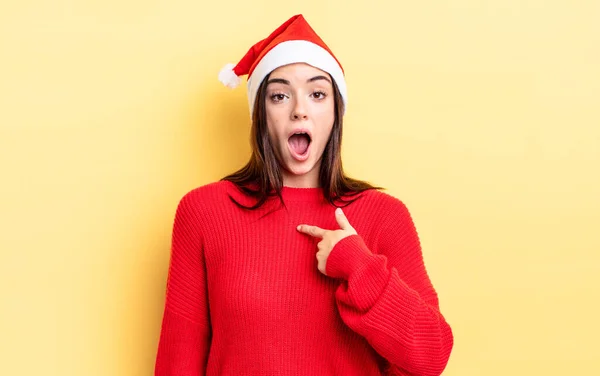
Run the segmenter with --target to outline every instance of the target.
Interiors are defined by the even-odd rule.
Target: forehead
[[[284,78],[290,80],[296,78],[304,81],[316,76],[322,76],[329,77],[328,73],[320,69],[314,67],[305,63],[295,63],[287,65],[278,68],[272,71],[269,78]]]

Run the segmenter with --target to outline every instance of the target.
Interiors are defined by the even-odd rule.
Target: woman
[[[190,191],[180,201],[175,218],[165,307],[155,370],[155,376],[244,375],[441,375],[453,347],[453,333],[439,310],[438,298],[425,269],[418,236],[408,211],[402,202],[362,181],[352,180],[343,173],[340,154],[343,114],[348,100],[342,66],[300,14],[287,21],[266,38],[254,45],[236,66],[228,65],[219,78],[231,88],[239,84],[239,76],[247,74],[250,110],[252,117],[252,158],[244,168],[220,181]]]

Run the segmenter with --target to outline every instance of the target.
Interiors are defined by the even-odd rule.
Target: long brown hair
[[[248,209],[255,209],[261,206],[269,197],[274,195],[278,196],[284,205],[281,191],[283,184],[281,169],[268,133],[266,110],[266,92],[269,75],[267,75],[259,87],[254,106],[250,136],[252,152],[249,162],[239,170],[221,179],[234,183],[241,191],[257,200],[256,204],[249,206],[245,206],[232,199],[238,206]],[[319,182],[325,196],[332,205],[337,206],[337,202],[341,202],[346,206],[355,200],[355,196],[364,191],[371,189],[381,189],[366,182],[348,177],[343,170],[341,156],[344,104],[338,88],[336,82],[331,77],[334,94],[335,118],[330,137],[323,152],[319,175]]]

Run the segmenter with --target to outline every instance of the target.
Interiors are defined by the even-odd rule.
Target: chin
[[[315,167],[315,165],[314,164],[309,162],[310,161],[305,161],[299,166],[297,165],[297,161],[296,163],[292,162],[287,164],[286,169],[289,173],[296,176],[300,176],[305,175],[312,171]]]

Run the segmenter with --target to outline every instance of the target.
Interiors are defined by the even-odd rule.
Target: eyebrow
[[[279,83],[287,85],[290,85],[290,81],[280,78],[274,78],[268,80],[267,85],[268,85],[272,83]],[[311,78],[307,80],[307,84],[308,83],[314,82],[320,80],[325,80],[329,82],[331,85],[331,80],[325,76],[319,75],[321,76],[316,76]]]
[[[325,80],[331,83],[331,81],[328,77],[320,75],[321,76],[317,76],[310,78],[312,79],[307,80],[307,84],[308,83],[320,80]]]

